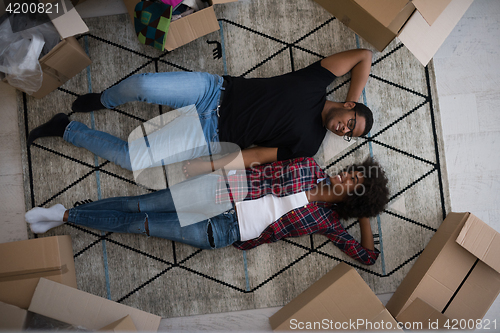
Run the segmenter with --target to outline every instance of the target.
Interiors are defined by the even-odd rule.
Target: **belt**
[[[227,82],[225,79],[222,84],[220,96],[219,101],[219,103],[217,107],[217,116],[220,117],[220,115],[219,111],[222,103],[225,96],[225,90],[227,86]]]

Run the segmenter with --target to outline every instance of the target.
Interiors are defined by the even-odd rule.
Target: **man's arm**
[[[351,81],[349,90],[345,101],[350,101],[357,102],[361,95],[362,91],[366,84],[369,76],[372,60],[372,51],[365,49],[355,49],[334,54],[322,60],[321,65],[337,76],[342,76],[346,74],[350,71],[351,73]]]
[[[277,154],[278,148],[258,147],[253,147],[227,155],[219,159],[211,161],[204,161],[200,159],[195,159],[184,164],[183,170],[186,177],[192,177],[200,174],[207,173],[224,168],[228,170],[231,169],[243,169],[258,165],[277,161]]]
[[[243,169],[262,164],[269,163],[277,161],[277,154],[278,148],[258,147],[254,147],[245,149],[240,152],[227,155],[220,159],[213,161],[213,169],[215,170],[224,168],[229,169]]]
[[[370,250],[374,250],[374,241],[369,218],[363,217],[364,218],[359,218],[359,222],[361,234],[361,242],[360,242],[363,247]]]

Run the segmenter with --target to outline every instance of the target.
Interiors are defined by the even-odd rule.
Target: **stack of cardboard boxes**
[[[472,329],[489,326],[490,329],[496,329],[493,323],[488,323],[481,320],[497,297],[500,291],[500,234],[470,213],[450,213],[426,247],[387,304],[385,308],[355,270],[342,263],[281,309],[269,319],[273,330],[294,330],[300,327],[304,329],[354,329],[359,330],[422,329],[426,330],[447,329]]]
[[[433,310],[430,316],[436,316],[440,313],[450,319],[450,325],[457,322],[463,326],[467,323],[469,330],[473,322],[483,318],[489,308],[500,292],[500,234],[472,214],[466,213],[450,213],[440,227],[387,304],[387,308],[397,320],[410,320],[421,315],[419,309],[425,301]],[[414,302],[421,305],[411,307]]]
[[[314,0],[334,16],[381,52],[397,36],[424,66],[429,62],[450,33],[470,6],[473,0]]]
[[[20,330],[26,327],[29,315],[36,314],[72,325],[76,328],[90,330],[124,330],[157,331],[160,323],[161,317],[144,312],[76,289],[76,277],[72,244],[70,236],[55,236],[22,241],[0,244],[0,330]]]

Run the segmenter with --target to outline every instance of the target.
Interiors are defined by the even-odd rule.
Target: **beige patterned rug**
[[[241,251],[231,247],[213,251],[199,250],[189,246],[164,240],[134,235],[107,233],[66,224],[42,236],[68,234],[72,236],[79,289],[165,317],[183,316],[284,305],[341,261],[353,265],[376,293],[393,292],[439,226],[450,207],[443,152],[443,143],[432,62],[425,69],[402,44],[395,41],[383,52],[374,52],[372,74],[361,98],[375,112],[375,122],[370,139],[360,139],[349,146],[329,135],[315,158],[330,170],[361,160],[370,155],[375,156],[385,168],[390,179],[391,201],[389,207],[371,222],[381,256],[374,266],[363,266],[343,254],[323,236],[309,236],[281,241],[248,251]],[[89,33],[78,39],[93,61],[92,65],[54,92],[40,100],[18,93],[21,139],[26,143],[26,133],[59,112],[70,112],[70,105],[77,96],[91,91],[99,92],[136,73],[163,71],[202,71],[248,77],[267,77],[299,69],[330,54],[348,49],[372,47],[311,0],[253,0],[215,6],[221,29],[171,52],[161,52],[138,43],[128,16],[122,15],[88,19]],[[131,173],[57,138],[43,138],[23,152],[23,161],[27,208],[63,203],[67,208],[82,200],[148,193],[148,189],[136,185]],[[126,139],[131,131],[143,122],[168,111],[165,107],[131,103],[117,109],[85,114],[71,114],[70,118]],[[338,78],[329,88],[328,99],[342,101],[347,93],[349,75]],[[169,184],[182,180],[180,165],[168,166]],[[342,221],[348,231],[359,239],[359,228],[355,220]],[[221,43],[222,58],[214,58],[213,48],[218,44],[206,41]]]

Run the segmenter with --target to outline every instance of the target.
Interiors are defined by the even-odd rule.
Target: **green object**
[[[152,46],[164,52],[166,39],[172,15],[172,6],[161,3],[157,3],[149,1],[141,1],[136,5],[134,15],[134,24],[136,33],[140,43]]]

